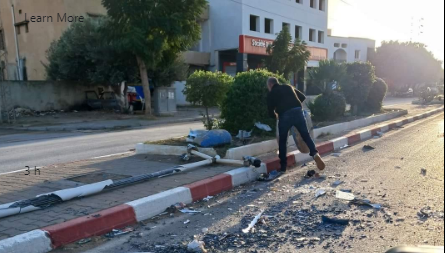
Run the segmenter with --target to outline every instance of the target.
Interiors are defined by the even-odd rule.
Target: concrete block
[[[341,137],[333,140],[332,141],[334,145],[334,150],[340,150],[340,148],[345,146],[348,145],[348,138],[346,137]]]
[[[177,188],[144,198],[127,203],[127,205],[132,206],[135,212],[136,216],[136,220],[139,222],[153,217],[165,211],[170,206],[180,202],[187,204],[193,203],[191,194],[190,189],[185,187],[179,187]]]
[[[230,175],[232,178],[232,183],[233,187],[239,186],[256,180],[259,177],[260,173],[253,168],[249,167],[250,168],[245,167],[247,168],[240,168],[224,173]]]
[[[35,230],[30,232],[22,234],[0,241],[0,253],[44,253],[52,251],[51,241],[45,231],[39,230]]]

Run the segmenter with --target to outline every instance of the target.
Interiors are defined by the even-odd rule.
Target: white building
[[[317,67],[320,60],[333,59],[343,62],[367,61],[368,50],[375,50],[375,41],[363,39],[334,37],[330,36],[328,29],[328,0],[209,0],[209,9],[202,21],[202,39],[192,50],[186,53],[186,62],[199,68],[225,72],[234,75],[238,72],[259,68],[267,55],[266,50],[267,46],[275,40],[277,35],[285,26],[289,26],[293,39],[298,38],[306,42],[312,55],[307,67]],[[292,83],[304,91],[304,72],[294,76]]]

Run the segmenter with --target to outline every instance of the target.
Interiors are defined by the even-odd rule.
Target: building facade
[[[190,65],[192,70],[201,69],[224,72],[234,75],[238,72],[259,68],[267,56],[266,47],[275,40],[277,35],[285,26],[289,28],[293,39],[299,39],[306,42],[311,53],[311,57],[307,67],[317,67],[320,60],[333,59],[343,62],[366,61],[368,52],[375,49],[375,41],[356,38],[350,38],[332,37],[328,28],[328,0],[208,0],[208,7],[199,20],[202,30],[201,40],[192,48],[183,54],[185,62]],[[3,76],[9,80],[25,79],[30,80],[46,80],[44,64],[46,63],[46,52],[52,42],[58,39],[64,31],[70,26],[71,22],[47,22],[37,23],[29,22],[31,16],[51,16],[55,18],[61,13],[71,16],[93,17],[107,13],[99,0],[1,0],[0,5],[0,39],[0,58]],[[295,74],[292,81],[294,85],[304,85],[304,72]],[[17,47],[21,69],[17,64]],[[22,72],[21,78],[18,71]]]
[[[239,72],[259,68],[267,55],[266,48],[276,39],[277,35],[286,25],[289,29],[293,39],[299,39],[306,42],[311,53],[311,57],[307,68],[317,67],[320,60],[334,59],[341,62],[367,61],[368,50],[375,50],[375,41],[357,38],[345,38],[331,36],[331,32],[328,28],[328,0],[209,0],[209,19],[202,23],[202,39],[192,51],[206,53],[210,60],[207,70],[220,71],[233,75]],[[304,72],[293,75],[291,82],[304,91]]]
[[[5,80],[46,80],[46,74],[44,65],[46,62],[46,52],[53,41],[57,40],[70,25],[81,17],[94,17],[106,14],[106,10],[101,4],[101,0],[0,0],[0,58],[2,75]],[[36,19],[32,19],[34,15]]]

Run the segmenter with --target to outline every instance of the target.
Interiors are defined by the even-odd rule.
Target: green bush
[[[226,97],[226,95],[233,83],[234,78],[226,74],[220,72],[200,71],[195,71],[187,80],[183,93],[186,95],[187,101],[193,104],[202,106],[206,109],[206,113],[204,116],[204,120],[208,122],[205,125],[208,130],[212,130],[214,125],[213,119],[210,118],[208,110],[211,107],[217,106],[221,107],[222,104]]]
[[[380,112],[383,106],[383,101],[388,91],[388,86],[384,80],[379,78],[377,78],[375,82],[373,84],[367,99],[366,102],[366,106],[365,104],[366,110],[367,110],[371,112]]]
[[[223,104],[221,117],[225,120],[224,127],[227,130],[232,133],[236,133],[240,130],[251,130],[256,122],[267,124],[273,128],[275,128],[275,120],[269,117],[267,107],[267,98],[268,92],[266,83],[269,77],[277,77],[281,84],[288,83],[283,76],[271,73],[266,70],[256,70],[240,73],[236,76],[234,84],[231,87]]]
[[[334,120],[344,115],[346,108],[346,100],[343,95],[337,92],[333,92],[329,93],[325,93],[317,97],[314,101],[309,104],[309,108],[315,120],[320,121]]]
[[[348,103],[351,104],[353,114],[356,116],[358,112],[362,111],[376,77],[375,76],[375,69],[369,62],[365,63],[355,62],[347,65],[347,76],[344,82],[341,83],[341,89]]]

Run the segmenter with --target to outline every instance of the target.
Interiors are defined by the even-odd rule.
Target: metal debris
[[[242,230],[242,232],[246,234],[249,233],[253,229],[260,219],[264,212],[264,210],[262,210],[254,219],[249,225],[247,228]]]

